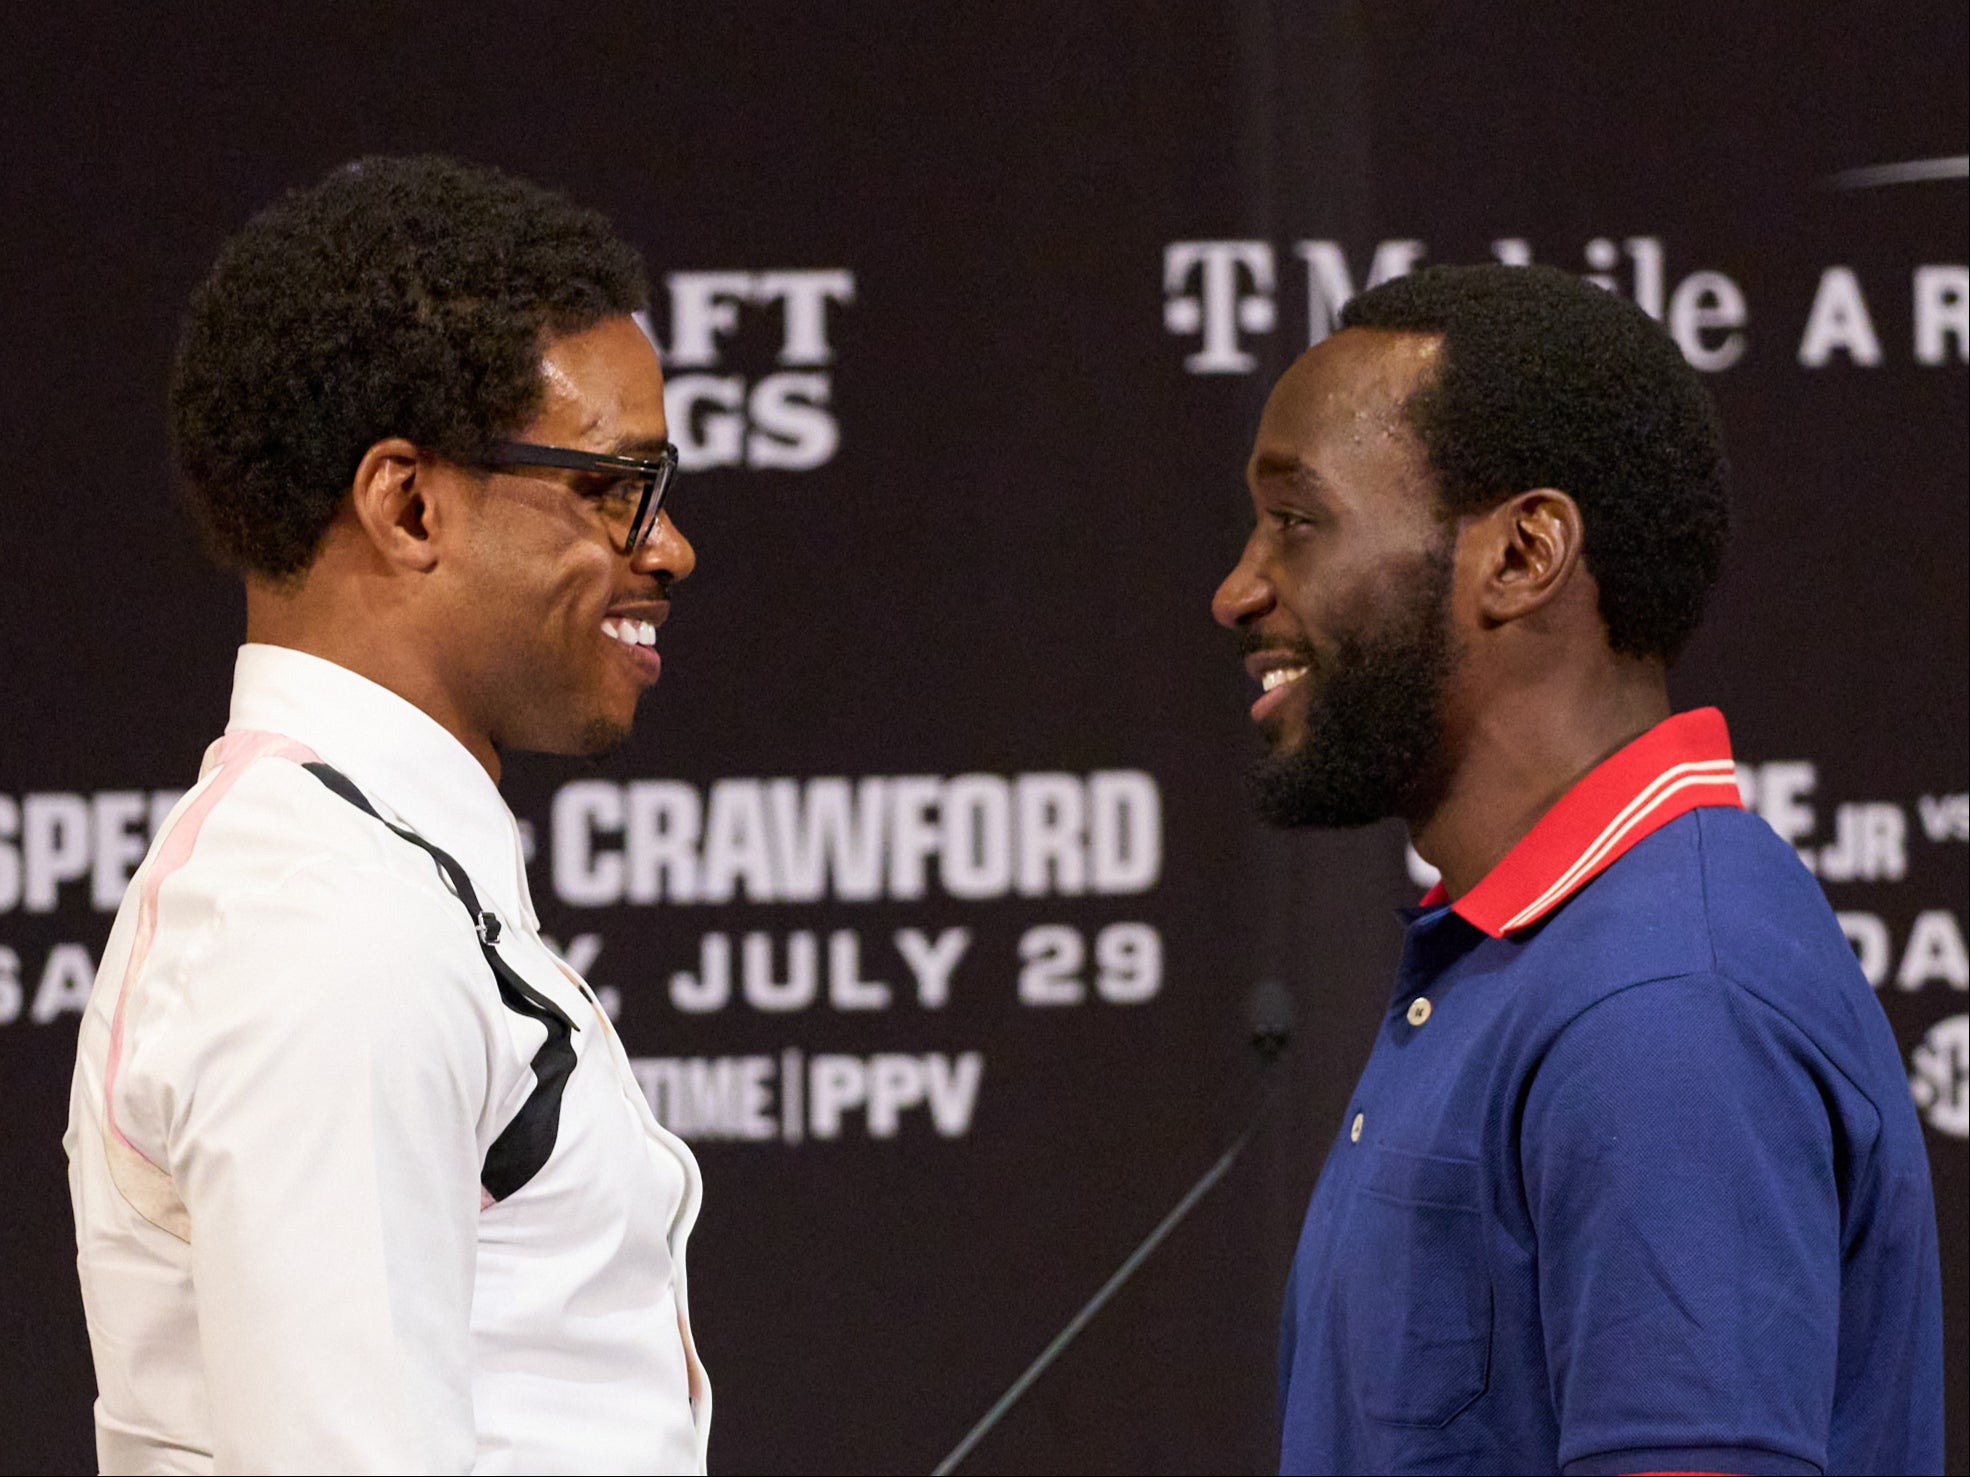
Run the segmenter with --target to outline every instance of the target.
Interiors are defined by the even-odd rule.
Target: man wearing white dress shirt
[[[632,316],[645,302],[641,264],[600,217],[495,171],[424,158],[360,160],[262,213],[228,244],[192,304],[171,392],[188,494],[218,554],[245,577],[248,620],[226,729],[152,846],[119,911],[81,1033],[67,1138],[80,1274],[97,1375],[98,1453],[104,1472],[703,1471],[712,1394],[692,1341],[684,1247],[699,1205],[699,1173],[687,1148],[654,1121],[595,996],[540,940],[516,826],[496,787],[505,748],[595,754],[620,742],[659,666],[653,638],[695,556],[662,507],[674,466],[656,352]]]

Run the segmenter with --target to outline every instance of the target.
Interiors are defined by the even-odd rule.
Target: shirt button
[[[1410,1005],[1407,1012],[1407,1020],[1412,1026],[1419,1027],[1429,1019],[1432,1012],[1431,1002],[1425,997],[1419,996]]]
[[[1358,1143],[1362,1134],[1366,1115],[1358,1112],[1353,1119],[1350,1129],[1350,1141]]]

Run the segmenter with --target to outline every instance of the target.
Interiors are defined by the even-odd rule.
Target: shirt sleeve
[[[1676,1471],[1817,1473],[1825,1464],[1837,1354],[1840,1233],[1833,1123],[1821,1096],[1809,1043],[1769,1006],[1724,978],[1702,974],[1632,986],[1596,1004],[1563,1029],[1531,1081],[1522,1120],[1521,1163],[1537,1244],[1538,1292],[1565,1473]]]
[[[462,911],[453,920],[397,877],[345,865],[303,867],[272,890],[230,903],[206,947],[185,964],[189,1020],[178,1028],[168,1167],[189,1214],[192,1275],[218,1471],[411,1472],[468,1471],[476,1455],[470,1372],[470,1321],[480,1203],[478,1130],[490,1075],[487,1027],[473,1000],[489,991]]]

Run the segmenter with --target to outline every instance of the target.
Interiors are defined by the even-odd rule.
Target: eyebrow
[[[643,460],[655,460],[670,443],[662,437],[625,437],[613,442],[607,449],[607,454]]]
[[[1298,458],[1271,452],[1260,452],[1253,462],[1252,475],[1255,482],[1277,479],[1288,480],[1298,490],[1314,496],[1326,495],[1329,490],[1329,483],[1314,467]]]

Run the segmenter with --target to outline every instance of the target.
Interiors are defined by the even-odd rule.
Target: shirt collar
[[[1642,839],[1689,810],[1709,806],[1742,807],[1726,723],[1719,709],[1705,708],[1671,716],[1625,746],[1581,778],[1483,878],[1452,906],[1455,913],[1491,937],[1502,937],[1540,921]],[[1449,896],[1440,881],[1422,900],[1422,906],[1441,905]]]
[[[289,648],[250,642],[238,650],[228,732],[271,731],[303,743],[356,784],[379,809],[453,855],[473,882],[509,919],[537,929],[517,824],[489,774],[456,737],[421,709],[390,690],[333,662]]]

